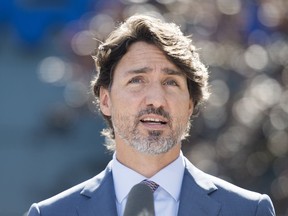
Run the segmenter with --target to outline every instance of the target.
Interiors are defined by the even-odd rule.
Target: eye
[[[130,84],[134,84],[143,83],[144,82],[143,77],[137,77],[139,76],[131,78],[128,82]]]
[[[166,81],[165,80],[164,85],[178,86],[178,85],[177,81],[173,80],[174,79],[170,79]]]

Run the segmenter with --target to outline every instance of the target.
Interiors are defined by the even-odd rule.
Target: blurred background
[[[272,198],[278,216],[288,215],[288,1],[283,0],[128,0],[0,0],[0,170],[0,216],[24,215],[30,205],[62,191],[95,175],[105,167],[111,156],[103,146],[104,138],[100,136],[100,131],[105,125],[91,102],[91,97],[88,93],[90,80],[95,74],[94,63],[90,55],[100,42],[120,21],[135,13],[148,13],[179,25],[186,35],[191,35],[201,55],[202,60],[209,66],[212,95],[199,117],[194,120],[191,135],[183,144],[183,153],[197,166],[208,173],[218,176],[244,188],[268,194]]]

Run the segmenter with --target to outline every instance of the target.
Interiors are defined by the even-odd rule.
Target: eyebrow
[[[148,67],[144,67],[142,68],[129,70],[128,73],[129,74],[141,74],[149,72],[153,71],[152,70],[152,68]],[[169,75],[185,76],[184,73],[177,70],[176,70],[169,68],[163,68],[161,71],[166,74]]]
[[[129,70],[128,73],[129,74],[139,74],[146,73],[150,71],[152,71],[152,69],[148,67],[144,67],[142,68]]]
[[[169,68],[164,68],[162,71],[167,74],[169,75],[173,75],[184,76],[184,73],[180,71]]]

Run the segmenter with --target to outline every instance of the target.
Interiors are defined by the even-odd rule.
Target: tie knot
[[[146,185],[154,192],[156,191],[159,186],[158,184],[153,181],[151,181],[146,179],[141,182],[142,183]]]

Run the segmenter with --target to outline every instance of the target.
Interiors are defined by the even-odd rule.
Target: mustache
[[[140,111],[137,116],[139,118],[144,115],[149,114],[153,114],[161,116],[169,120],[171,119],[170,114],[161,107],[157,108],[153,107],[149,107],[145,109]]]

